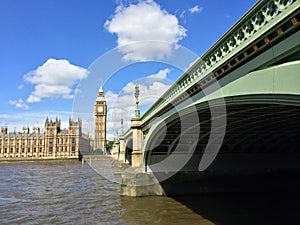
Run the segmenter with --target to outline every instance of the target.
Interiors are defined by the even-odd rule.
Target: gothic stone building
[[[68,129],[61,129],[61,120],[57,119],[54,121],[48,119],[48,116],[45,122],[44,133],[41,133],[39,128],[35,127],[31,133],[28,127],[23,128],[22,132],[7,132],[7,127],[2,127],[0,137],[0,158],[11,159],[15,159],[38,158],[42,159],[71,158],[78,158],[80,153],[86,153],[90,151],[90,145],[91,141],[89,135],[82,133],[82,122],[79,118],[77,122],[69,119],[69,125]]]
[[[100,150],[105,153],[106,153],[106,126],[107,108],[106,101],[104,96],[104,92],[101,85],[98,92],[98,95],[95,102],[94,107],[94,117],[95,131],[94,146],[95,150]]]

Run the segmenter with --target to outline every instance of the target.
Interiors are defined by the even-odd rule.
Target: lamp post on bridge
[[[139,102],[139,96],[140,92],[139,87],[137,84],[135,87],[135,93],[136,105],[135,116],[136,117],[131,119],[132,141],[132,150],[131,159],[132,167],[138,167],[142,166],[142,135],[140,117],[140,111],[138,106]]]
[[[124,133],[123,119],[122,117],[121,119],[121,135],[125,134]]]
[[[136,105],[135,116],[136,118],[140,118],[140,111],[138,107],[139,101],[138,97],[139,98],[140,89],[139,91],[139,87],[137,84],[135,87],[135,91]]]
[[[121,133],[119,137],[119,153],[118,160],[119,160],[124,163],[126,162],[125,151],[125,146],[124,131],[123,122],[123,118],[121,118]]]

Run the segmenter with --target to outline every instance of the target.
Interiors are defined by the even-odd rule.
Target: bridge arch
[[[262,70],[253,72],[222,87],[223,94],[225,98],[227,113],[224,117],[227,117],[226,134],[217,159],[218,163],[213,163],[209,170],[220,170],[224,165],[228,169],[234,170],[237,168],[246,170],[250,170],[249,165],[255,165],[255,170],[285,169],[297,166],[292,163],[288,166],[287,162],[293,161],[292,155],[296,153],[299,158],[299,153],[300,145],[297,140],[300,128],[299,116],[300,114],[300,79],[299,75],[300,67],[300,61],[294,61]],[[198,171],[201,159],[205,153],[205,149],[211,132],[211,118],[210,120],[211,109],[208,104],[208,100],[212,100],[218,102],[218,99],[214,99],[214,93],[197,100],[194,96],[193,107],[197,107],[197,115],[199,122],[200,131],[196,137],[194,128],[197,127],[193,121],[195,115],[189,114],[190,105],[183,109],[185,117],[190,121],[184,129],[184,133],[178,132],[183,129],[180,126],[180,119],[177,113],[167,116],[164,121],[166,129],[163,133],[159,125],[154,129],[144,146],[144,157],[145,166],[151,167],[151,165],[162,161],[171,155],[175,147],[179,144],[183,144],[181,153],[189,155],[190,159],[186,165],[182,165],[182,171]],[[183,143],[179,143],[180,135],[186,135],[187,140]],[[215,105],[216,108],[221,106]],[[193,152],[190,148],[194,148]]]
[[[125,162],[130,164],[131,166],[132,162],[132,156],[133,146],[133,142],[132,137],[129,137],[125,144]]]

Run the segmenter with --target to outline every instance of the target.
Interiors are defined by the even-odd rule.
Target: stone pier
[[[132,118],[131,121],[131,125],[133,142],[132,161],[132,167],[141,167],[143,162],[142,153],[142,134],[140,118]]]
[[[125,143],[124,136],[122,135],[120,135],[119,140],[119,156],[118,158],[120,162],[125,163]]]
[[[150,172],[144,172],[144,169],[141,167],[131,167],[122,172],[121,179],[121,188],[120,195],[125,196],[137,197],[146,196],[154,196],[152,195],[160,196],[164,196],[166,195],[163,189],[158,181],[154,175]]]

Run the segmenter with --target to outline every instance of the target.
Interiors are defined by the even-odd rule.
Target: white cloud
[[[19,109],[24,109],[28,110],[30,108],[21,98],[17,100],[11,100],[10,99],[9,104],[16,106],[15,107]]]
[[[106,21],[104,25],[108,31],[117,35],[118,39],[118,46],[120,50],[124,55],[123,59],[127,61],[140,61],[161,59],[172,54],[172,50],[178,46],[178,42],[184,37],[186,36],[186,31],[184,27],[180,25],[177,18],[173,15],[164,10],[156,3],[152,0],[148,0],[146,1],[141,1],[137,4],[130,4],[127,8],[120,4],[116,9],[115,13],[111,19]]]
[[[125,120],[124,121],[124,132],[130,127],[130,120],[135,114],[136,105],[135,104],[136,100],[134,94],[135,90],[135,86],[138,85],[140,90],[139,102],[139,106],[142,113],[150,107],[154,102],[158,100],[161,96],[171,85],[169,81],[166,81],[167,77],[171,70],[167,68],[163,70],[160,70],[157,74],[152,74],[146,77],[142,80],[139,80],[133,83],[133,82],[128,83],[119,94],[109,91],[105,93],[105,97],[108,105],[107,126],[110,130],[107,130],[107,138],[111,140],[115,137],[117,130],[119,135],[121,132],[121,119]]]
[[[185,15],[186,11],[184,9],[180,14],[180,16],[179,16],[181,19],[185,19]]]
[[[203,7],[198,6],[200,5],[196,5],[193,7],[188,9],[191,14],[197,13],[201,13],[203,11]]]
[[[50,58],[41,66],[40,66],[35,70],[30,72],[24,76],[24,80],[35,85],[34,89],[27,99],[28,103],[39,102],[46,98],[73,98],[75,92],[73,87],[78,80],[87,78],[89,72],[84,68],[70,64],[68,60],[59,60]]]
[[[162,80],[167,78],[167,74],[171,73],[170,72],[170,70],[171,69],[167,68],[163,70],[160,70],[157,74],[149,75],[148,78],[154,78],[152,79]]]

